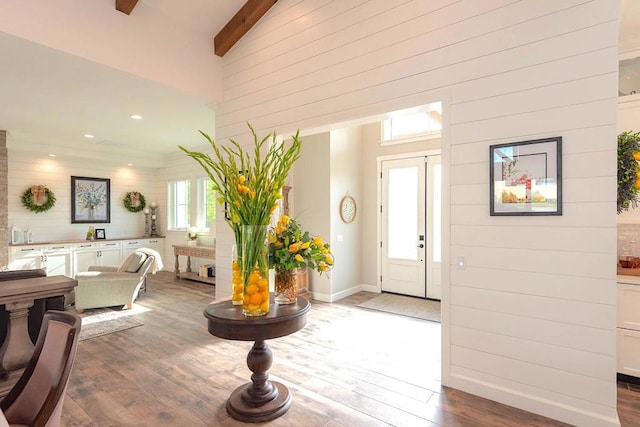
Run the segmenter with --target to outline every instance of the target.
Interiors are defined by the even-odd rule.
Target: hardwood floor
[[[358,308],[357,304],[376,295],[362,292],[333,304],[313,302],[307,326],[293,335],[269,341],[275,359],[269,377],[286,385],[293,396],[293,405],[286,414],[267,424],[275,426],[478,426],[560,426],[564,424],[455,390],[440,387],[440,324]],[[148,290],[136,303],[150,310],[134,315],[145,325],[80,342],[63,409],[63,426],[233,426],[248,425],[229,418],[225,409],[226,400],[235,388],[248,381],[251,373],[246,366],[246,355],[252,343],[219,339],[210,335],[202,313],[205,306],[214,299],[215,287],[189,281],[174,280],[171,273],[161,272],[149,279]],[[623,426],[640,425],[640,390],[621,383],[618,389],[619,412]]]

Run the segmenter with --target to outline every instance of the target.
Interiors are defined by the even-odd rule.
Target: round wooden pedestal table
[[[231,417],[244,422],[262,422],[274,419],[286,413],[291,404],[291,396],[286,386],[280,383],[269,380],[268,371],[273,361],[272,352],[265,341],[294,333],[305,327],[310,304],[305,298],[298,297],[294,304],[281,305],[275,304],[271,294],[270,309],[268,315],[256,317],[247,317],[243,315],[241,306],[233,306],[230,300],[210,304],[204,311],[204,315],[208,320],[208,332],[216,337],[232,340],[255,341],[247,357],[247,365],[252,372],[251,382],[243,385],[234,390],[227,401],[227,411]]]

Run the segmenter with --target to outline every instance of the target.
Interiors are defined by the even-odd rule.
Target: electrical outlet
[[[466,260],[464,256],[461,256],[457,257],[457,267],[461,269],[464,269],[466,266]]]

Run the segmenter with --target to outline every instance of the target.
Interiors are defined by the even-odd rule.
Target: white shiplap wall
[[[286,134],[299,129],[312,129],[443,99],[445,106],[445,128],[443,132],[444,197],[444,264],[459,256],[466,256],[466,269],[445,268],[443,272],[443,383],[577,425],[617,425],[615,370],[615,155],[617,75],[617,2],[610,0],[460,0],[282,0],[223,58],[224,100],[217,112],[217,138],[245,136],[247,120],[261,132],[275,129]],[[559,135],[563,137],[564,215],[559,217],[490,217],[488,205],[488,145]],[[227,244],[220,229],[218,244]]]
[[[128,191],[140,191],[145,197],[147,204],[153,201],[159,203],[161,194],[156,186],[156,170],[152,168],[129,167],[116,160],[76,158],[68,156],[49,157],[45,154],[9,149],[8,198],[8,210],[9,224],[23,229],[30,228],[34,233],[35,243],[47,241],[84,239],[89,226],[104,228],[107,238],[121,238],[142,236],[144,232],[144,215],[140,213],[131,213],[123,207],[122,200]],[[110,179],[111,203],[111,223],[71,224],[71,176],[80,176]],[[29,186],[44,184],[55,194],[56,202],[51,210],[41,213],[33,213],[22,206],[20,196]]]

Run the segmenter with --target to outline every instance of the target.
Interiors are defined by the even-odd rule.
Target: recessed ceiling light
[[[94,138],[94,135],[90,134],[84,134],[84,137],[87,138],[91,139]]]
[[[127,166],[133,166],[133,164],[132,163],[128,163]]]
[[[56,155],[54,154],[50,154],[47,156],[52,157],[56,157]]]
[[[134,114],[129,117],[135,120],[141,120],[143,117],[142,116],[137,114]]]

